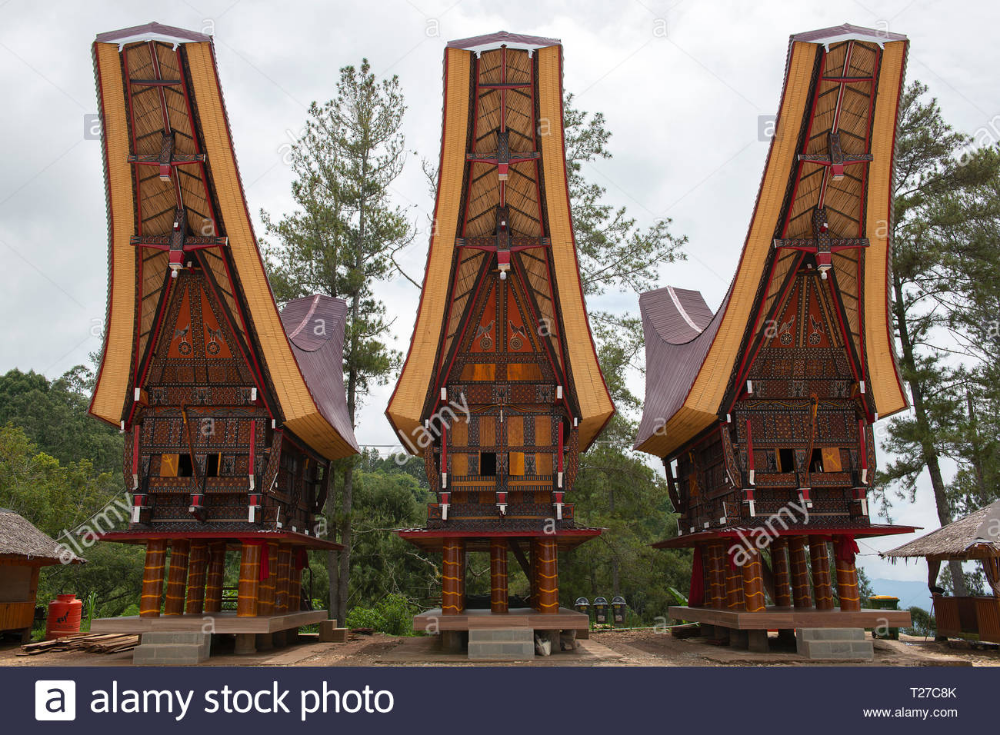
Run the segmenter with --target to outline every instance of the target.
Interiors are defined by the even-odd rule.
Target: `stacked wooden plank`
[[[68,636],[56,639],[22,645],[22,650],[19,656],[29,656],[52,652],[79,651],[108,654],[129,651],[135,648],[139,643],[139,635],[113,634],[83,634]]]

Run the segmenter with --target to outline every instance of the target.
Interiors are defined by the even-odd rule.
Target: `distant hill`
[[[907,609],[912,606],[917,606],[929,611],[931,607],[932,601],[930,593],[925,582],[878,579],[874,579],[871,584],[875,595],[887,595],[899,597],[899,609]]]

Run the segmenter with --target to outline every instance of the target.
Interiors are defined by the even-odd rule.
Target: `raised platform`
[[[557,614],[542,614],[531,608],[511,608],[507,614],[494,614],[488,609],[480,609],[469,610],[457,615],[443,615],[441,609],[432,609],[414,617],[413,624],[414,631],[440,632],[445,631],[466,631],[476,629],[494,629],[527,628],[535,630],[589,630],[589,615],[561,607]]]
[[[785,630],[805,628],[853,628],[908,627],[912,624],[909,611],[870,609],[855,611],[841,611],[838,607],[831,610],[818,610],[814,608],[770,607],[761,612],[735,611],[703,607],[673,606],[668,608],[668,616],[673,619],[697,622],[737,630]]]
[[[108,633],[137,634],[153,632],[184,632],[226,634],[264,634],[284,631],[322,622],[330,618],[326,610],[302,611],[269,616],[238,617],[234,611],[196,615],[145,617],[137,616],[95,619],[91,625],[91,633]]]

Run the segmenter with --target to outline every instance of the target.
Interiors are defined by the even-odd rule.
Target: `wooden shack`
[[[987,642],[1000,643],[1000,500],[934,531],[883,554],[890,559],[924,557],[928,562],[928,586],[933,596],[933,611],[936,621],[936,632],[939,637],[971,638]],[[979,561],[982,566],[991,594],[986,596],[954,597],[942,594],[937,584],[941,563],[951,561]]]
[[[13,632],[20,635],[23,643],[30,640],[37,601],[36,597],[40,570],[44,567],[60,564],[83,563],[84,560],[43,533],[23,517],[8,509],[0,509],[0,634]]]

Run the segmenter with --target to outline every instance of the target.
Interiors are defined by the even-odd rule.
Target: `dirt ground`
[[[205,666],[326,666],[349,667],[382,666],[632,666],[644,667],[687,666],[711,667],[732,666],[813,666],[836,665],[913,666],[1000,666],[1000,650],[996,647],[979,649],[958,640],[945,643],[905,636],[899,641],[875,640],[875,662],[814,662],[797,655],[793,644],[785,645],[772,636],[770,653],[760,654],[723,646],[713,645],[698,637],[682,639],[650,630],[594,632],[588,640],[581,640],[576,651],[559,653],[525,662],[478,663],[468,661],[465,654],[443,654],[436,637],[407,637],[352,635],[348,643],[319,643],[315,636],[303,635],[298,643],[264,653],[237,656],[232,651],[231,642],[219,640]],[[47,653],[33,656],[19,656],[20,645],[0,643],[0,666],[126,666],[131,664],[132,652],[109,654],[78,652]]]

